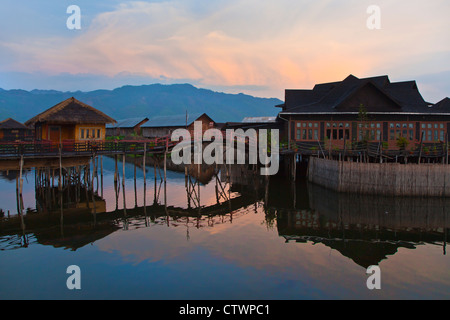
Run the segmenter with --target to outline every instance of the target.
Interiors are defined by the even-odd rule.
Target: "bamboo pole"
[[[124,152],[123,154],[123,158],[122,162],[123,170],[122,175],[123,173],[122,182],[123,200],[124,213],[125,215],[127,214],[126,207],[126,201],[125,184],[125,164],[126,156]]]
[[[62,188],[62,149],[60,145],[59,152],[59,180],[58,182],[59,184],[58,187],[60,191]]]
[[[101,196],[103,199],[103,188],[104,190],[103,185],[103,156],[100,156],[100,160],[101,174]]]

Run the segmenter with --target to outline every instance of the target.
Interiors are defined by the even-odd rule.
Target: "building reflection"
[[[301,243],[307,242],[320,243],[338,251],[359,265],[365,268],[371,265],[377,265],[383,260],[394,254],[401,248],[414,249],[418,246],[426,244],[442,245],[443,254],[446,254],[446,247],[450,206],[450,199],[434,198],[408,198],[369,196],[337,193],[315,185],[303,183],[300,187],[301,191],[293,190],[283,199],[292,206],[273,206],[269,204],[270,210],[276,218],[279,235],[285,238],[287,242],[295,241]],[[279,195],[273,200],[279,203]]]
[[[19,247],[26,247],[31,243],[36,243],[75,250],[106,237],[117,230],[128,230],[148,227],[152,225],[166,225],[170,227],[185,226],[187,231],[186,237],[189,238],[189,228],[213,227],[220,224],[231,223],[247,212],[238,209],[257,206],[261,195],[255,192],[254,186],[260,187],[260,183],[232,183],[232,179],[237,179],[236,172],[232,173],[227,168],[213,167],[190,168],[186,171],[185,192],[186,206],[181,207],[167,203],[166,185],[161,176],[155,173],[153,195],[148,195],[145,183],[142,190],[138,190],[134,182],[134,193],[142,192],[144,205],[140,206],[128,207],[124,204],[122,208],[119,207],[119,197],[121,193],[125,194],[125,184],[119,183],[120,176],[114,183],[114,190],[116,205],[114,210],[107,212],[107,206],[103,194],[103,183],[99,184],[98,173],[93,166],[83,165],[64,169],[61,179],[53,168],[35,168],[35,187],[36,209],[20,214],[1,218],[0,235],[3,239],[2,249],[11,249]],[[200,188],[208,187],[214,189],[216,202],[202,206]],[[253,186],[249,191],[248,185]],[[203,185],[202,181],[208,185]],[[148,196],[151,201],[147,201]]]

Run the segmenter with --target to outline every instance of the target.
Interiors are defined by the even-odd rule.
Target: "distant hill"
[[[241,121],[244,117],[263,116],[275,116],[278,111],[274,106],[283,103],[278,99],[258,98],[242,94],[228,94],[197,88],[189,84],[164,85],[158,84],[137,86],[125,86],[112,90],[99,90],[88,92],[63,92],[52,90],[34,90],[30,91],[20,90],[6,90],[0,89],[0,120],[11,117],[19,121],[24,122],[41,112],[72,96],[104,112],[115,119],[120,119],[143,116],[147,117],[182,114],[187,112],[192,113],[207,112],[216,122]]]

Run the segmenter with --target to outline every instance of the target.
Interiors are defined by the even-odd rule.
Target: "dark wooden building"
[[[230,129],[236,130],[239,129],[245,130],[252,129],[258,130],[259,129],[282,129],[282,122],[275,116],[269,116],[265,117],[246,117],[240,122],[228,122],[223,125],[223,130]]]
[[[58,142],[66,140],[86,141],[91,140],[105,140],[105,125],[109,123],[115,123],[116,121],[102,112],[72,97],[56,105],[32,118],[25,123],[28,126],[33,126],[36,140],[49,140],[53,142]]]
[[[415,81],[397,82],[390,82],[388,76],[382,76],[360,79],[351,75],[342,81],[329,83],[319,84],[310,90],[285,90],[285,103],[278,106],[282,109],[278,117],[285,122],[285,134],[290,144],[300,142],[330,141],[335,147],[343,147],[345,141],[350,143],[360,141],[382,143],[391,148],[398,146],[398,138],[403,137],[411,147],[415,143],[442,143],[447,141],[450,130],[450,99],[447,98],[435,104],[429,103],[425,101],[419,91]]]
[[[6,119],[0,122],[0,141],[6,142],[23,141],[33,141],[34,137],[32,129],[17,121],[11,118]]]
[[[205,113],[202,114],[186,114],[171,116],[160,116],[152,118],[147,122],[141,126],[143,136],[149,138],[165,137],[171,135],[174,130],[178,129],[186,129],[190,131],[194,131],[194,122],[202,122],[202,130],[203,132],[211,128],[215,128],[215,121]]]
[[[106,136],[121,136],[130,137],[134,135],[141,135],[142,131],[141,126],[146,123],[149,119],[146,117],[138,117],[132,118],[127,119],[117,120],[117,123],[113,124],[106,124]]]

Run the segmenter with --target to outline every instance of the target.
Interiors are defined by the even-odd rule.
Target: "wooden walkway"
[[[15,142],[8,142],[0,143],[0,160],[7,159],[19,159],[23,157],[24,159],[66,157],[73,157],[99,155],[130,154],[142,154],[146,153],[153,154],[168,152],[176,145],[176,142],[171,142],[169,135],[167,137],[143,140],[113,140],[91,141],[80,141],[66,140],[61,143],[56,143],[49,141]]]

